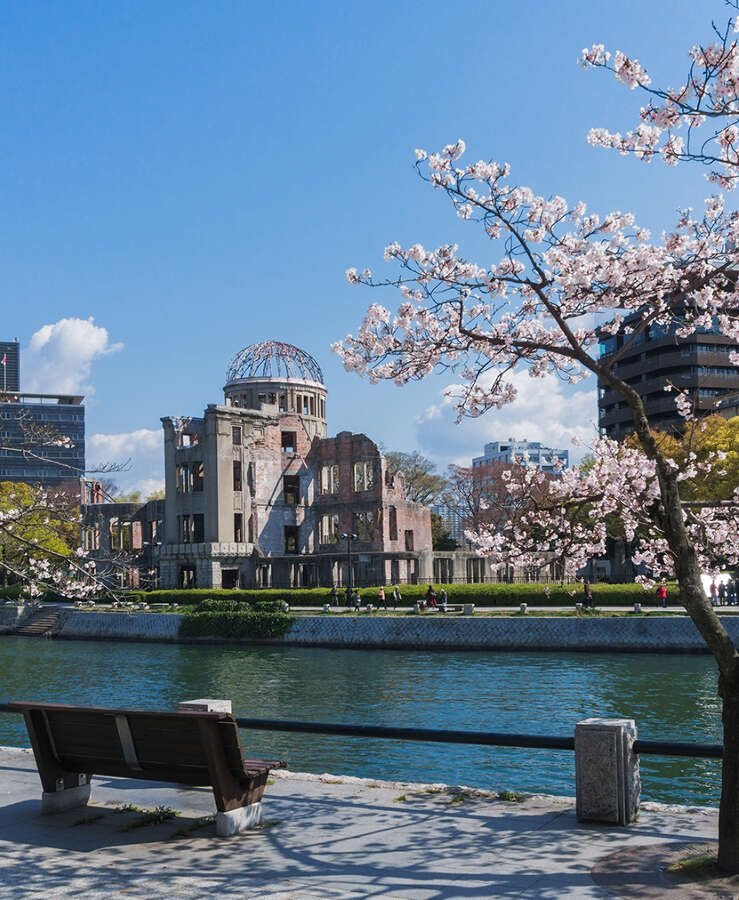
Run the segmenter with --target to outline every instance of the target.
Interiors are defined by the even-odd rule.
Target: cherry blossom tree
[[[604,438],[594,442],[592,467],[544,482],[542,473],[532,467],[518,487],[511,478],[511,494],[538,494],[537,510],[519,502],[520,513],[501,530],[478,532],[481,550],[497,558],[535,563],[566,539],[570,558],[577,563],[604,552],[608,517],[619,516],[628,540],[639,531],[641,538],[636,561],[645,565],[653,577],[676,577],[682,602],[718,662],[724,713],[724,771],[721,806],[720,865],[739,872],[739,654],[702,588],[701,573],[715,558],[715,547],[726,561],[739,560],[739,541],[733,508],[683,508],[679,486],[686,474],[663,454],[651,430],[640,394],[617,374],[616,363],[653,328],[670,329],[681,338],[717,323],[725,334],[739,342],[739,296],[733,275],[739,265],[739,215],[726,211],[721,195],[708,198],[702,216],[681,212],[673,230],[655,243],[630,213],[614,211],[602,216],[588,211],[583,201],[570,205],[561,196],[545,197],[511,181],[509,164],[482,160],[463,165],[464,142],[460,140],[431,155],[417,149],[417,172],[427,184],[447,198],[459,218],[482,229],[497,251],[497,262],[482,265],[464,258],[455,243],[428,249],[418,242],[406,248],[395,242],[385,248],[385,260],[394,266],[395,274],[376,280],[369,269],[346,271],[349,284],[397,289],[401,296],[396,311],[372,303],[357,334],[333,346],[348,369],[375,381],[390,379],[400,385],[423,378],[439,367],[456,368],[460,384],[453,390],[459,417],[481,415],[516,399],[510,373],[523,366],[534,379],[552,374],[572,384],[594,374],[621,396],[631,410],[636,447],[625,449]],[[601,336],[625,334],[623,347],[603,358],[598,350]],[[676,391],[677,407],[688,416],[691,399]]]
[[[583,49],[580,61],[584,68],[600,68],[610,71],[617,80],[631,89],[639,89],[648,96],[648,103],[640,109],[640,123],[625,135],[602,127],[592,128],[587,138],[592,145],[613,148],[626,155],[631,154],[646,162],[658,158],[671,167],[683,161],[696,161],[710,168],[709,179],[725,189],[733,189],[739,182],[739,50],[735,36],[739,31],[739,16],[728,21],[723,28],[713,24],[715,40],[711,43],[694,45],[688,52],[690,62],[686,76],[677,88],[655,88],[647,71],[638,60],[619,51],[609,52],[602,43]],[[738,0],[727,0],[727,6],[739,10]]]
[[[53,448],[72,447],[72,441],[47,424],[39,422],[25,411],[17,415],[19,438],[0,440],[0,450],[7,456],[13,456],[55,467],[64,479],[55,487],[38,484],[0,482],[0,581],[5,585],[10,581],[21,584],[26,597],[34,598],[48,592],[71,598],[105,595],[115,597],[106,580],[98,576],[96,564],[80,546],[81,508],[80,487],[85,478],[124,471],[129,463],[104,463],[84,472],[49,453]],[[109,566],[125,568],[125,560],[105,560]]]

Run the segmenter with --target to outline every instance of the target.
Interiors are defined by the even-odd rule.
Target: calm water
[[[0,698],[172,710],[180,700],[201,697],[231,698],[237,715],[376,724],[571,735],[576,721],[591,715],[635,717],[642,739],[720,741],[720,708],[716,696],[716,670],[711,656],[682,655],[534,653],[447,653],[176,645],[44,640],[3,636],[0,641]],[[321,736],[241,732],[245,754],[285,757],[293,770],[339,773],[394,780],[440,781],[485,787],[574,795],[573,753],[426,744]],[[642,757],[643,797],[654,800],[717,804],[720,786],[718,761]],[[19,716],[0,715],[0,744],[28,746],[26,731]]]

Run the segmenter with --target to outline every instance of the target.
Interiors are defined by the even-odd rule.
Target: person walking
[[[393,609],[397,609],[397,605],[398,606],[402,600],[402,596],[397,585],[395,585],[392,593]]]
[[[658,587],[656,593],[658,602],[661,608],[665,608],[667,604],[667,593],[665,585],[663,581]]]
[[[378,592],[378,609],[381,605],[385,609],[387,609],[387,605],[384,587],[380,585]]]
[[[727,590],[727,597],[729,605],[737,605],[737,597],[736,582],[731,578],[728,583]]]
[[[710,587],[710,597],[713,607],[717,606],[718,600],[718,591],[717,586],[715,580],[713,580]]]
[[[333,606],[339,606],[339,597],[337,588],[335,583],[334,583],[331,590],[330,597],[330,604]]]
[[[718,596],[719,606],[724,606],[726,602],[726,589],[725,584],[722,580],[718,586]]]
[[[584,607],[592,609],[593,607],[593,597],[590,582],[586,580],[584,583]]]
[[[435,591],[432,585],[429,585],[426,595],[426,603],[429,608],[437,606],[437,596]]]

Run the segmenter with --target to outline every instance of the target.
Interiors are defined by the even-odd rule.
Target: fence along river
[[[572,736],[576,721],[594,715],[636,718],[640,739],[720,742],[721,728],[715,666],[710,656],[684,654],[587,654],[573,653],[376,651],[305,648],[60,641],[7,637],[0,639],[0,671],[3,683],[2,700],[38,700],[93,705],[173,709],[180,700],[198,697],[231,698],[235,714],[255,718],[296,719],[364,724]],[[572,753],[532,749],[455,746],[334,736],[243,731],[242,744],[249,755],[276,755],[289,760],[291,769],[395,780],[441,782],[486,788],[574,795],[574,762]],[[643,756],[641,761],[643,798],[675,803],[717,804],[720,790],[719,760]],[[0,744],[27,746],[28,739],[19,716],[0,715]]]

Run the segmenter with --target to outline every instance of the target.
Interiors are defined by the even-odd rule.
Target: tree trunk
[[[722,871],[733,874],[739,873],[739,685],[736,678],[731,680],[720,677],[719,690],[722,698],[723,748],[722,786],[719,814],[719,838],[718,865]]]

